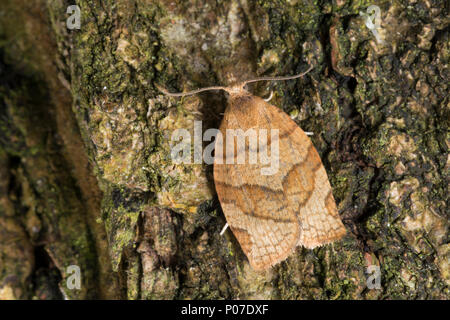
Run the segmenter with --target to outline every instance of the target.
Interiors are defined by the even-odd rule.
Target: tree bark
[[[76,1],[81,13],[81,29],[67,28],[69,2],[51,1],[0,0],[0,299],[223,299],[446,299],[450,298],[448,182],[449,164],[449,13],[444,1],[373,1],[250,1],[156,1],[134,0],[104,1]],[[220,92],[206,93],[180,99],[166,97],[155,87],[156,83],[174,92],[230,83],[263,75],[292,75],[304,71],[310,64],[315,68],[304,78],[278,83],[262,82],[250,89],[257,96],[267,96],[274,91],[271,103],[287,112],[303,130],[315,133],[311,138],[326,167],[338,208],[348,232],[344,240],[312,250],[299,248],[286,260],[263,274],[253,271],[232,233],[218,234],[226,222],[213,187],[212,166],[204,164],[173,164],[170,159],[170,136],[176,128],[193,128],[194,121],[202,121],[203,129],[218,128],[227,98]],[[377,39],[366,23],[368,5],[378,5],[382,16]],[[81,287],[73,290],[68,285],[73,264],[81,271]],[[371,286],[379,269],[381,283],[378,289]]]

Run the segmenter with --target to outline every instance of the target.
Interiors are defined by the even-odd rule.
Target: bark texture
[[[171,1],[160,0],[76,1],[81,11],[81,29],[67,29],[67,7],[75,2],[47,0],[0,0],[0,299],[87,299],[91,298],[148,299],[449,299],[450,261],[448,194],[449,174],[449,11],[445,1],[422,0],[371,1],[246,0],[214,1],[207,0]],[[304,79],[275,83],[261,83],[251,89],[255,95],[266,96],[275,91],[271,103],[287,112],[304,130],[314,132],[312,139],[328,172],[338,208],[349,234],[340,242],[312,250],[300,248],[289,258],[266,273],[254,273],[232,234],[218,235],[225,222],[214,189],[211,166],[173,164],[170,159],[170,135],[176,128],[193,128],[194,121],[202,120],[204,130],[218,127],[227,101],[222,93],[207,93],[181,99],[163,97],[154,84],[178,91],[213,85],[224,85],[262,75],[291,75],[305,70],[309,64],[315,67]],[[367,9],[373,3],[381,8],[380,42],[366,25]],[[381,289],[368,289],[368,266],[380,267]],[[68,289],[71,265],[80,266],[81,289]]]

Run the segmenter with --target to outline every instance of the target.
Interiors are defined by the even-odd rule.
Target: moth
[[[265,270],[286,259],[297,246],[303,246],[310,249],[333,242],[342,238],[347,233],[339,216],[326,171],[317,152],[308,136],[285,112],[245,90],[247,84],[258,81],[287,80],[301,77],[310,71],[311,67],[305,72],[294,76],[276,77],[262,77],[242,82],[229,87],[218,86],[199,89],[183,93],[171,93],[157,85],[158,89],[169,96],[186,96],[209,90],[224,90],[229,94],[228,103],[219,129],[224,139],[215,139],[214,181],[217,194],[228,225],[238,241],[250,264],[257,271]],[[216,156],[219,154],[238,158],[242,152],[268,152],[274,142],[278,144],[278,168],[274,174],[261,174],[265,163],[238,163],[234,161],[226,161]],[[250,129],[257,129],[261,131],[278,130],[278,136],[259,140],[258,149],[254,150],[246,141],[244,147],[237,147],[235,136],[231,140],[226,134],[228,129],[240,129],[245,132]]]

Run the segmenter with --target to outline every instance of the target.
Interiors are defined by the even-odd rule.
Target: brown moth
[[[264,77],[246,81],[230,87],[209,87],[185,93],[170,93],[159,87],[164,93],[173,96],[184,96],[208,90],[224,90],[229,93],[228,104],[220,128],[223,139],[215,139],[214,179],[216,191],[228,225],[239,242],[251,265],[257,271],[266,269],[284,260],[300,245],[310,249],[341,239],[345,235],[346,231],[338,213],[326,171],[317,152],[308,136],[286,113],[258,97],[254,96],[243,88],[249,83],[264,80],[287,80],[301,77],[312,69],[296,76],[278,77]],[[276,174],[265,175],[260,172],[268,164],[258,163],[229,163],[217,154],[229,156],[236,158],[243,152],[256,152],[263,150],[271,151],[271,143],[278,143],[278,153],[279,165]],[[245,142],[245,148],[236,147],[235,137],[227,139],[226,129],[241,129],[244,133],[249,129],[267,130],[278,129],[278,137],[268,137],[265,141],[259,140],[259,149],[255,151]]]

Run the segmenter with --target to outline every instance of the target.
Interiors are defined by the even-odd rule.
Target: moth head
[[[242,83],[238,83],[224,89],[227,92],[231,95],[238,95],[241,93],[242,93],[246,92],[245,88],[246,82],[240,82]]]

